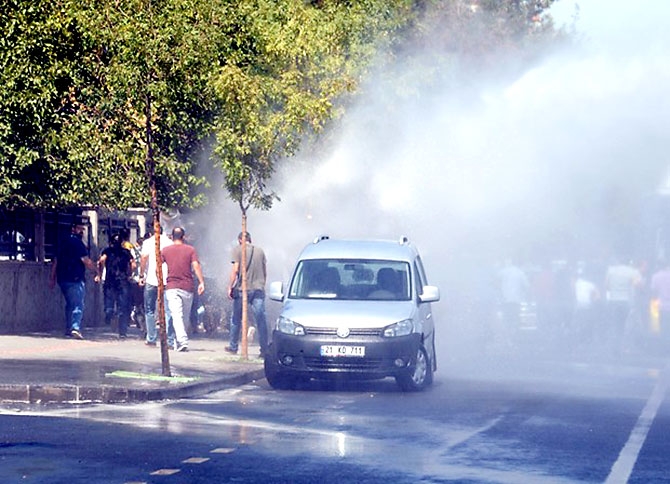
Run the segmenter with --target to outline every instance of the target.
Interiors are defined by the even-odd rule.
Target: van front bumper
[[[272,340],[267,357],[273,359],[280,371],[308,377],[321,378],[330,377],[344,374],[360,378],[380,378],[399,375],[413,365],[421,342],[421,334],[415,334],[391,338],[385,338],[380,336],[368,337],[340,338],[332,336],[314,335],[297,336],[284,334],[275,330],[272,336]],[[330,350],[330,355],[324,355],[324,350]],[[333,352],[342,356],[332,356]]]

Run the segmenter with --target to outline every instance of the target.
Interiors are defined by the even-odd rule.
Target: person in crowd
[[[603,329],[607,332],[606,340],[616,352],[623,350],[623,338],[634,307],[636,287],[640,284],[642,278],[640,273],[636,268],[620,259],[608,267],[605,280],[607,321],[608,327]]]
[[[583,346],[590,347],[593,343],[594,329],[595,331],[597,316],[597,308],[596,304],[600,297],[600,292],[595,284],[588,275],[585,267],[578,267],[577,272],[577,277],[574,284],[574,311],[572,329],[572,335],[574,339],[575,347]]]
[[[257,327],[260,350],[260,356],[264,358],[267,348],[268,334],[265,310],[265,287],[267,275],[266,257],[262,248],[252,245],[251,235],[247,232],[238,234],[238,244],[233,250],[231,256],[232,268],[229,279],[228,295],[233,301],[233,308],[230,333],[230,344],[224,350],[230,353],[237,353],[239,343],[242,320],[243,300],[241,291],[242,279],[241,267],[245,267],[246,276],[247,301],[250,306]],[[246,244],[246,261],[242,266],[242,244]]]
[[[117,233],[112,236],[110,246],[104,249],[98,262],[98,273],[96,280],[100,280],[104,276],[103,292],[104,298],[104,304],[105,324],[110,325],[115,315],[118,321],[118,331],[120,339],[125,339],[130,321],[131,303],[131,277],[134,270],[135,262],[130,251],[122,246],[122,236]]]
[[[130,321],[134,323],[137,328],[140,328],[146,335],[146,327],[144,319],[143,288],[139,285],[141,260],[141,244],[139,240],[137,244],[130,241],[131,233],[129,229],[124,227],[119,232],[122,239],[122,246],[130,251],[134,260],[134,267],[132,275],[130,279],[130,300],[131,310]]]
[[[666,260],[660,260],[660,269],[653,274],[650,287],[651,293],[651,297],[658,299],[660,336],[664,346],[670,341],[670,259]]]
[[[557,265],[554,272],[554,303],[553,308],[555,312],[555,325],[554,329],[557,336],[565,337],[569,340],[574,331],[571,325],[573,322],[575,296],[574,281],[575,283],[574,272],[570,263],[566,260]]]
[[[467,310],[471,323],[472,331],[471,335],[485,348],[495,344],[494,338],[496,327],[495,323],[497,311],[498,293],[496,279],[497,275],[494,264],[484,260],[477,260],[471,270],[463,271],[464,276],[470,276],[458,285],[462,284],[467,289],[464,296],[467,306]]]
[[[156,312],[159,280],[157,274],[156,251],[155,237],[151,236],[144,240],[141,247],[140,266],[140,285],[144,287],[144,307],[146,330],[145,344],[148,346],[156,346],[157,335],[156,316]],[[165,320],[167,325],[168,346],[174,347],[174,331],[166,298],[164,297]],[[162,232],[162,227],[159,227],[159,251],[173,244],[172,240]],[[162,267],[163,288],[167,286],[167,265],[163,262]]]
[[[529,281],[524,271],[507,259],[499,273],[502,318],[503,326],[503,330],[509,337],[513,337],[518,330],[520,325],[520,319],[521,303],[528,301],[529,285]]]
[[[88,256],[88,251],[82,239],[85,231],[84,224],[74,223],[71,227],[71,232],[68,238],[61,243],[56,257],[53,262],[49,284],[52,290],[57,282],[65,299],[65,316],[66,326],[65,333],[66,337],[72,337],[78,339],[83,339],[82,326],[82,320],[85,303],[85,279],[86,267],[97,274],[96,263]]]
[[[188,351],[188,337],[186,326],[190,316],[195,284],[193,276],[193,271],[198,279],[197,291],[200,295],[204,293],[205,285],[201,266],[195,248],[185,242],[185,230],[179,226],[172,230],[172,238],[173,244],[168,246],[161,250],[162,258],[167,265],[167,273],[166,296],[172,319],[175,332],[177,351]]]
[[[556,322],[557,320],[556,299],[555,275],[550,261],[544,261],[541,265],[539,271],[535,273],[531,279],[531,293],[537,305],[537,314],[538,324],[545,334],[553,334],[557,326]]]
[[[647,338],[650,322],[650,310],[649,312],[651,297],[651,275],[649,264],[647,259],[642,258],[637,261],[635,266],[640,274],[640,280],[635,289],[633,315],[631,328],[632,334],[626,335],[640,348],[644,347],[648,342]]]

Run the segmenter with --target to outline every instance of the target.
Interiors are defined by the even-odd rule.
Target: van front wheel
[[[396,376],[396,381],[402,390],[407,392],[411,392],[421,391],[432,384],[433,378],[433,366],[423,345],[418,348],[414,364],[408,368],[406,372]]]
[[[273,360],[270,352],[265,359],[264,365],[265,377],[271,387],[277,390],[289,390],[294,388],[296,383],[295,378],[289,376],[284,372],[279,369],[279,365]]]

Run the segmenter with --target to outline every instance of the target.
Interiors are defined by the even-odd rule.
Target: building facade
[[[130,229],[132,243],[144,237],[151,214],[144,209],[115,212],[98,209],[78,209],[60,212],[27,210],[0,211],[0,334],[20,334],[30,332],[46,332],[59,331],[65,328],[64,300],[58,287],[49,289],[49,275],[60,241],[69,236],[71,224],[76,221],[83,223],[87,228],[84,240],[92,260],[97,260],[101,251],[107,246],[111,235],[123,228]],[[88,273],[84,319],[84,327],[104,326],[102,287],[94,282],[92,276]]]

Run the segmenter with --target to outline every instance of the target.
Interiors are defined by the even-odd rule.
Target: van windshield
[[[406,261],[373,260],[363,259],[317,259],[300,261],[293,278],[289,292],[289,298],[310,299],[357,300],[376,300],[405,301],[410,300],[411,290],[410,267]]]

